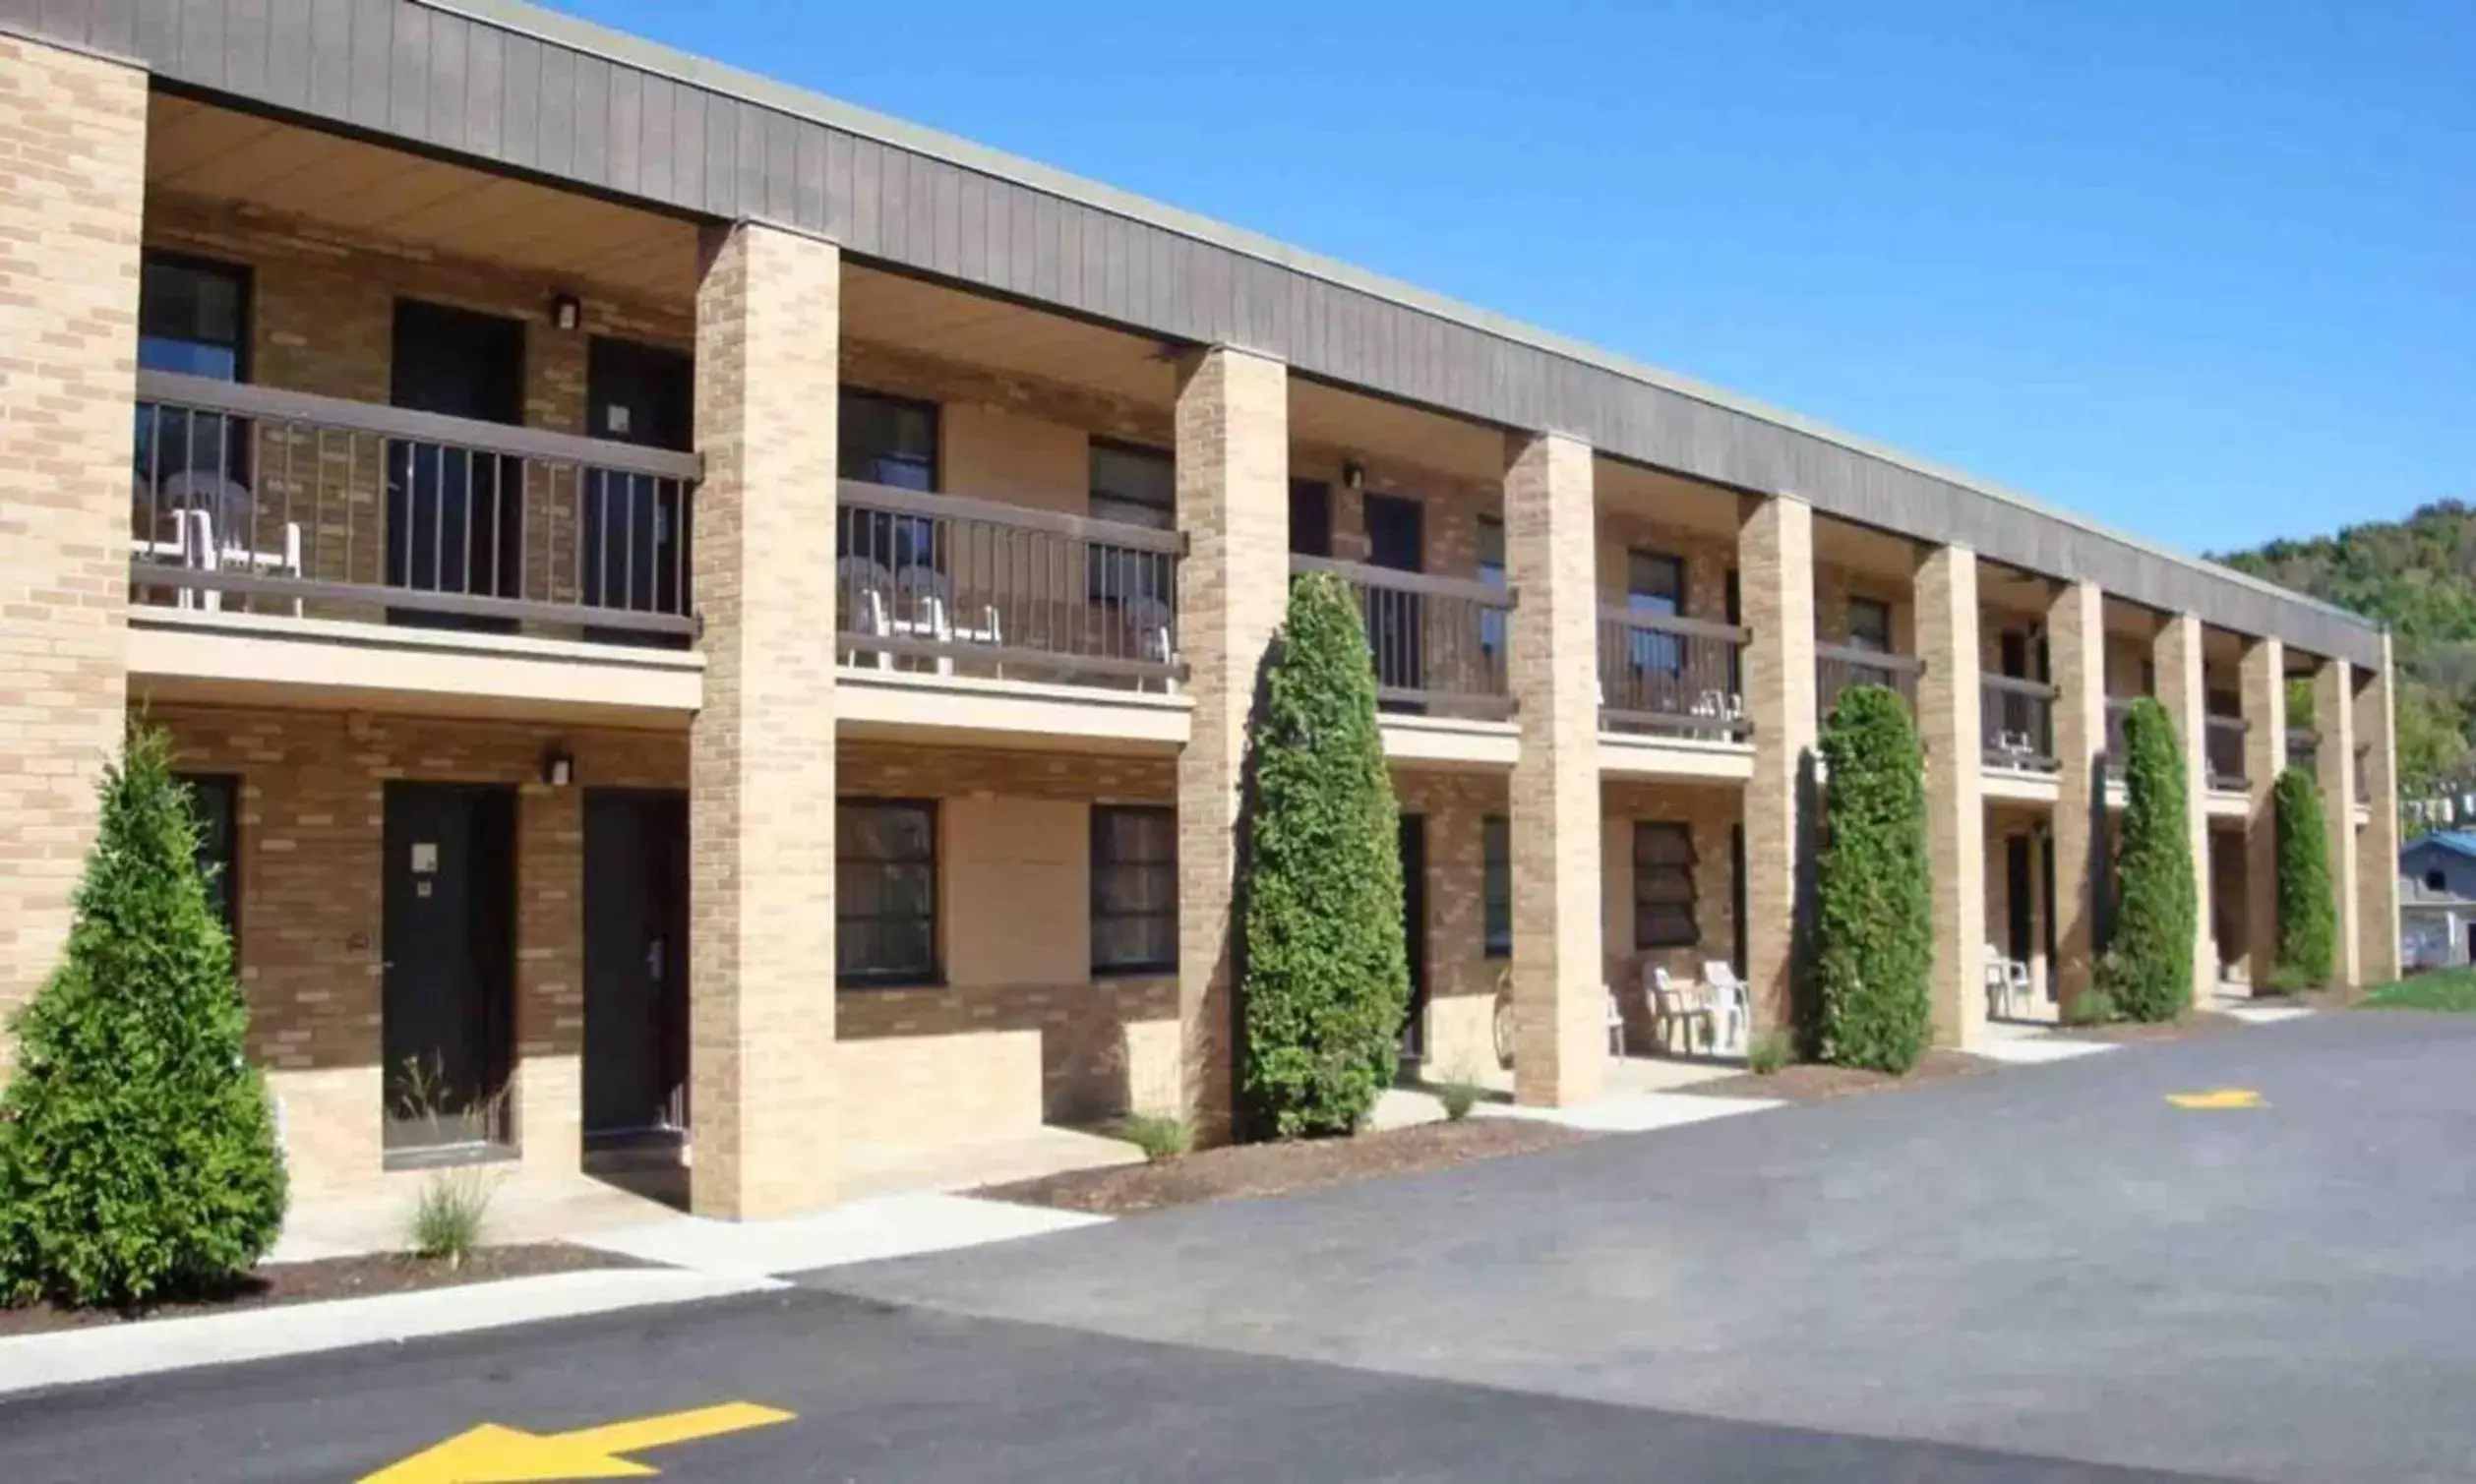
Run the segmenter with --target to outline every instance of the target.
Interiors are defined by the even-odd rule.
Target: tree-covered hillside
[[[2400,678],[2398,704],[2402,795],[2430,792],[2444,780],[2463,780],[2470,770],[2468,728],[2476,716],[2476,510],[2457,501],[2443,501],[2420,508],[2403,521],[2367,523],[2343,528],[2332,536],[2297,541],[2284,540],[2215,559],[2250,573],[2386,622],[2394,630]]]

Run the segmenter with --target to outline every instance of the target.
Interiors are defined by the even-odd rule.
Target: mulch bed
[[[1978,1075],[1999,1065],[1985,1058],[1947,1049],[1929,1049],[1905,1077],[1894,1077],[1877,1072],[1823,1063],[1793,1063],[1770,1075],[1743,1074],[1676,1089],[1679,1093],[1729,1098],[1760,1098],[1795,1102],[1815,1102],[1847,1096]]]
[[[373,1255],[263,1266],[220,1294],[158,1304],[135,1311],[64,1309],[47,1304],[22,1308],[0,1308],[0,1337],[157,1319],[195,1317],[249,1309],[439,1288],[511,1277],[638,1265],[626,1258],[560,1243],[511,1245],[482,1249],[456,1270],[443,1263],[391,1255]]]
[[[2244,1022],[2219,1011],[2188,1011],[2171,1021],[2156,1023],[2122,1022],[2089,1026],[2064,1027],[2052,1033],[2057,1039],[2123,1044],[2180,1040],[2193,1036],[2219,1033],[2242,1028]]]
[[[1592,1137],[1584,1132],[1540,1121],[1507,1118],[1474,1118],[1459,1122],[1439,1122],[1332,1140],[1230,1146],[1206,1150],[1161,1162],[1072,1171],[981,1189],[973,1194],[998,1200],[1109,1216],[1234,1198],[1273,1196],[1365,1178],[1400,1175],[1560,1146]]]

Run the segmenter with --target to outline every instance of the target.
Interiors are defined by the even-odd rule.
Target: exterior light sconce
[[[544,751],[541,760],[541,782],[553,788],[565,788],[573,785],[574,774],[574,758],[563,745],[555,744]]]
[[[1365,481],[1365,469],[1361,463],[1354,459],[1344,461],[1342,472],[1344,486],[1353,491],[1359,491],[1363,489]]]
[[[553,324],[559,330],[572,331],[577,329],[580,324],[581,307],[578,298],[572,294],[561,293],[553,298],[551,307]]]

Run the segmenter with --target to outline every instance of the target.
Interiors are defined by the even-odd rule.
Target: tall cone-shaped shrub
[[[2335,905],[2323,797],[2315,774],[2309,769],[2289,767],[2280,772],[2273,793],[2277,861],[2276,896],[2278,934],[2275,975],[2280,987],[2325,987],[2332,976],[2335,952]]]
[[[2167,710],[2152,697],[2134,700],[2124,718],[2126,799],[2117,862],[2117,891],[2111,942],[2099,969],[2100,982],[2121,1014],[2139,1022],[2170,1021],[2193,1001],[2193,945],[2198,926],[2197,866],[2188,830],[2186,763]]]
[[[60,968],[14,1020],[16,1071],[0,1100],[0,1298],[121,1306],[209,1287],[260,1261],[277,1236],[285,1202],[285,1179],[263,1079],[244,1059],[246,1013],[225,926],[211,910],[196,857],[197,827],[186,788],[168,770],[168,744],[160,732],[139,731],[102,781],[100,831],[74,898],[75,920]]]
[[[1258,1126],[1283,1139],[1347,1133],[1359,1126],[1395,1073],[1408,993],[1397,808],[1382,754],[1369,654],[1358,604],[1345,583],[1325,573],[1296,580],[1252,733],[1243,969],[1244,1089]]]
[[[1901,1074],[1914,1065],[1930,1039],[1932,929],[1928,849],[1920,744],[1905,703],[1889,688],[1861,684],[1843,692],[1822,733],[1819,747],[1828,772],[1823,809],[1825,833],[1817,858],[1815,984],[1821,1051],[1842,1064]]]

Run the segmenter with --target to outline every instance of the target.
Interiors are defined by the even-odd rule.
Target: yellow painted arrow
[[[543,1436],[488,1422],[361,1479],[360,1484],[541,1484],[554,1481],[645,1477],[659,1470],[622,1455],[793,1420],[794,1413],[747,1402],[735,1402]]]
[[[2180,1108],[2191,1110],[2225,1110],[2258,1108],[2265,1105],[2263,1095],[2252,1089],[2227,1088],[2203,1092],[2166,1095],[2166,1100]]]

